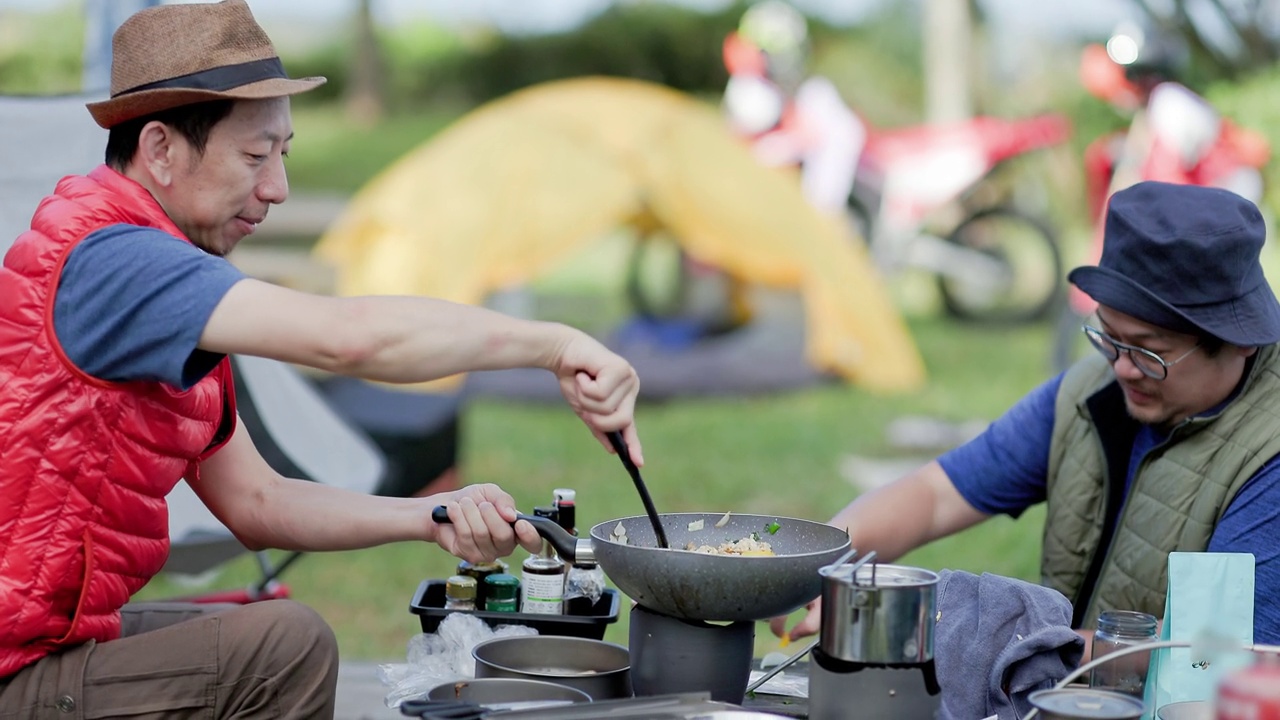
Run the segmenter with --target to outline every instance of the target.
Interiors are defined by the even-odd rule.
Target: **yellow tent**
[[[863,247],[844,224],[809,207],[793,174],[761,167],[740,140],[732,136],[715,108],[666,87],[630,79],[584,78],[537,85],[480,107],[395,163],[364,186],[320,240],[315,252],[338,269],[337,288],[340,294],[420,294],[476,305],[494,290],[528,282],[626,222],[665,229],[690,256],[748,282],[799,290],[806,305],[806,355],[815,366],[880,392],[917,389],[925,379],[922,360]]]

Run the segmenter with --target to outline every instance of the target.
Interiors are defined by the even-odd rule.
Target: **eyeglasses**
[[[1167,361],[1154,352],[1137,346],[1121,343],[1095,327],[1083,325],[1082,330],[1093,346],[1111,363],[1115,363],[1123,352],[1128,354],[1131,361],[1144,375],[1156,380],[1165,380],[1168,374],[1168,368],[1185,359],[1200,346],[1199,342],[1176,360]]]

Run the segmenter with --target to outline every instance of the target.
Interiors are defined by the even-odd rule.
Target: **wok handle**
[[[576,538],[550,518],[517,513],[517,521],[524,520],[532,524],[536,531],[553,546],[561,558],[571,563],[575,562],[580,551],[579,544],[584,543],[590,544],[589,540],[580,540]],[[433,508],[431,515],[432,520],[438,524],[453,524],[444,505],[438,505]]]

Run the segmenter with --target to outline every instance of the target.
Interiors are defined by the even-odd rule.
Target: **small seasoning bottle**
[[[576,490],[564,488],[558,488],[553,491],[553,504],[557,512],[557,521],[560,526],[572,534],[577,536],[576,521]]]
[[[519,610],[520,592],[521,585],[519,579],[513,575],[505,573],[496,573],[487,576],[484,580],[484,610],[491,612],[507,612],[514,613]]]
[[[562,614],[567,570],[566,563],[557,556],[549,541],[544,540],[540,552],[527,558],[522,565],[522,587],[520,609],[522,613],[541,614]],[[536,516],[556,519],[555,508],[537,507],[534,512]]]
[[[1092,645],[1092,657],[1096,659],[1126,647],[1154,641],[1157,634],[1157,619],[1150,614],[1133,611],[1111,610],[1100,613]],[[1111,690],[1143,698],[1149,663],[1149,653],[1137,652],[1099,665],[1092,670],[1090,687]]]
[[[563,613],[569,615],[588,615],[605,588],[605,581],[603,572],[596,563],[575,561],[570,566],[567,573]],[[576,518],[576,491],[568,488],[559,488],[554,490],[554,505],[557,511],[557,521],[560,526],[575,536],[579,535],[575,526]]]
[[[477,594],[475,602],[478,608],[484,607],[486,588],[484,581],[489,575],[508,572],[509,566],[500,559],[486,563],[473,563],[464,560],[459,562],[455,574],[475,578],[477,585]]]
[[[447,579],[446,583],[444,608],[450,610],[459,610],[472,611],[476,610],[475,600],[477,589],[476,579],[468,576],[456,575]]]

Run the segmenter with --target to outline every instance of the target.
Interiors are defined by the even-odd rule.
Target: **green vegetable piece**
[[[780,524],[776,522],[771,522],[765,526],[765,530],[771,535],[775,534],[781,528]]]

